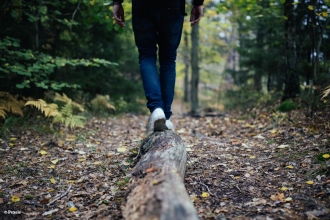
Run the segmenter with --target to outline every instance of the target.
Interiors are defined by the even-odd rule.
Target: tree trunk
[[[191,66],[192,70],[191,85],[191,112],[193,115],[198,114],[198,106],[199,102],[198,97],[199,74],[198,57],[198,53],[199,29],[199,25],[197,24],[193,26],[192,27],[191,38],[192,42],[191,55]]]
[[[294,9],[293,0],[286,0],[284,7],[284,13],[287,18],[285,28],[286,50],[286,67],[285,84],[284,95],[283,99],[291,98],[295,98],[300,92],[299,78],[299,74],[297,70],[297,64],[298,66],[297,60],[296,37],[296,33]]]
[[[257,27],[258,25],[256,40],[256,44],[258,53],[257,55],[257,59],[255,62],[255,73],[253,78],[254,80],[254,89],[258,92],[260,92],[262,89],[262,78],[264,70],[263,69],[263,58],[264,50],[263,52],[264,36],[264,26],[262,23],[261,19],[258,19],[258,22]]]
[[[188,35],[187,31],[184,31],[184,46],[185,50],[184,55],[185,73],[184,82],[184,102],[188,102],[189,100],[189,57],[188,53],[189,49],[188,40]]]
[[[127,202],[123,210],[123,215],[125,219],[132,220],[153,220],[157,219],[166,220],[198,220],[197,214],[191,202],[184,186],[184,176],[186,168],[187,153],[184,144],[180,137],[171,130],[161,132],[155,132],[145,139],[141,146],[140,151],[142,155],[139,161],[132,172],[132,176],[131,183],[128,190]]]

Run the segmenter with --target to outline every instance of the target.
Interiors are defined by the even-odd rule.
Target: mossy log
[[[160,132],[155,132],[144,140],[140,148],[140,159],[133,171],[130,185],[128,189],[126,203],[123,209],[123,215],[126,220],[154,220],[158,219],[165,220],[193,220],[198,219],[196,211],[186,191],[184,184],[184,177],[186,168],[187,156],[186,150],[183,142],[181,138],[171,130]]]

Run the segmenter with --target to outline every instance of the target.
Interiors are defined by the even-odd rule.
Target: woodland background
[[[235,1],[205,0],[205,13],[199,26],[191,28],[189,22],[185,22],[181,45],[179,49],[177,65],[178,73],[177,79],[176,98],[186,102],[190,113],[199,114],[203,109],[226,110],[272,104],[290,99],[294,108],[297,104],[310,114],[323,105],[320,96],[322,92],[329,84],[330,74],[329,1],[300,1],[296,0],[284,1],[267,1],[245,0]],[[111,2],[106,0],[30,1],[16,0],[10,1],[6,0],[1,3],[0,24],[1,31],[0,36],[0,76],[1,80],[0,91],[7,92],[2,94],[1,116],[5,118],[12,113],[22,114],[6,104],[6,94],[19,95],[18,100],[28,97],[50,101],[54,92],[69,94],[69,97],[91,110],[96,109],[100,112],[107,112],[106,107],[94,106],[91,102],[96,96],[116,108],[115,113],[127,112],[145,112],[143,90],[140,78],[137,56],[131,24],[131,2],[127,0],[124,4],[126,16],[126,27],[122,29],[114,25]],[[187,4],[186,10],[189,14],[191,5]],[[110,112],[114,113],[111,107]]]
[[[191,27],[189,21],[191,2],[187,0],[185,21],[177,61],[177,77],[172,121],[185,144],[188,157],[185,186],[200,219],[329,219],[330,179],[330,113],[329,109],[330,77],[330,0],[204,0],[204,17],[198,25]],[[148,113],[139,71],[138,56],[131,25],[131,0],[124,1],[126,25],[123,29],[114,24],[111,0],[1,0],[0,5],[0,219],[60,219],[73,218],[100,219],[104,218],[123,219],[122,208],[125,202],[132,169],[135,165],[140,146],[146,138],[145,131]],[[19,213],[9,215],[8,209]]]

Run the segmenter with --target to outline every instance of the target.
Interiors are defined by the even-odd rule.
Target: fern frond
[[[64,103],[68,103],[71,102],[71,104],[82,112],[84,111],[84,108],[82,107],[83,106],[73,101],[68,97],[63,93],[61,96],[59,93],[55,93],[55,97],[54,100],[60,101]]]
[[[59,93],[55,93],[54,101],[55,99],[55,101],[59,101],[65,103],[69,103],[67,102],[73,101],[71,99],[66,96],[67,95],[63,93],[61,96]]]
[[[320,99],[323,99],[327,97],[330,93],[330,85],[327,87],[326,87],[322,94],[323,94],[322,98]]]
[[[24,105],[31,105],[35,107],[40,111],[47,117],[51,117],[50,116],[54,117],[60,115],[60,112],[58,112],[58,108],[57,104],[51,103],[52,104],[47,104],[44,100],[40,99],[36,101],[29,101]]]
[[[53,123],[64,123],[65,119],[61,114],[56,116],[55,116],[53,120]]]
[[[3,117],[5,120],[6,116],[6,113],[4,109],[2,108],[0,108],[0,117]]]
[[[67,103],[66,102],[65,106],[62,107],[60,111],[63,116],[68,117],[72,116],[73,112],[73,107],[71,101]]]
[[[71,116],[66,118],[65,121],[65,125],[66,127],[70,127],[71,129],[75,127],[84,127],[84,123],[85,117],[77,115],[71,115]]]
[[[40,111],[42,111],[43,107],[47,105],[47,104],[44,100],[40,99],[36,100],[38,101],[29,101],[25,103],[25,106],[30,105],[34,106],[35,107]]]
[[[0,107],[4,110],[2,111],[10,112],[14,114],[18,114],[22,116],[23,116],[23,113],[22,108],[24,105],[15,97],[9,93],[7,92],[0,92]]]

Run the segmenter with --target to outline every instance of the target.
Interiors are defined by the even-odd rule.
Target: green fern
[[[71,129],[75,127],[84,127],[84,123],[85,117],[77,115],[73,115],[73,106],[71,101],[67,103],[61,108],[60,115],[55,116],[53,121],[54,123],[58,122],[66,125],[65,126],[65,127],[69,127]]]

